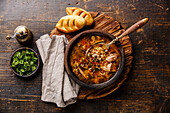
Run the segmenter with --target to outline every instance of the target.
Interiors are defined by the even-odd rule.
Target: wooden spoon
[[[88,48],[86,52],[86,56],[88,57],[91,55],[89,54],[90,52],[94,47],[94,46],[98,46],[99,44],[105,47],[105,49],[109,50],[111,44],[115,43],[117,41],[121,38],[135,31],[139,28],[146,24],[147,23],[149,19],[147,18],[145,18],[141,20],[136,23],[129,28],[119,36],[114,39],[109,43],[107,44],[103,42],[100,42],[96,43],[89,48]]]

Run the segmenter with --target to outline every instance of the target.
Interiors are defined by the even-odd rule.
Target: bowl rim
[[[115,37],[109,33],[105,31],[93,29],[89,30],[87,30],[80,33],[73,37],[67,46],[65,52],[64,58],[64,62],[65,68],[69,76],[70,77],[78,84],[81,86],[82,86],[88,89],[101,89],[106,87],[112,84],[118,79],[121,74],[123,70],[124,64],[125,61],[123,48],[120,43],[117,46],[119,50],[121,57],[121,58],[117,72],[107,81],[102,83],[96,84],[87,84],[77,78],[75,74],[71,71],[71,68],[69,62],[70,55],[69,54],[71,50],[71,48],[75,42],[75,41],[79,39],[79,37],[80,37],[85,34],[98,33],[99,33],[108,37],[112,39],[116,38]]]
[[[36,52],[32,49],[28,47],[22,47],[15,49],[12,53],[10,57],[10,67],[13,73],[18,76],[21,77],[25,78],[28,77],[29,77],[36,73],[39,67],[40,63],[39,55],[36,53],[38,52]],[[22,50],[29,50],[35,53],[35,54],[37,58],[37,65],[35,70],[28,75],[21,75],[15,71],[12,67],[12,65],[11,65],[13,60],[13,56],[17,51],[21,51]]]

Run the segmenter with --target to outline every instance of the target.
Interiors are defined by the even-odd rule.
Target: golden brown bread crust
[[[70,15],[76,15],[80,16],[84,18],[86,22],[86,26],[91,26],[92,25],[94,20],[93,19],[90,13],[88,12],[83,9],[75,7],[67,7],[66,10],[67,14]]]
[[[56,28],[61,31],[65,33],[69,33],[74,32],[79,30],[85,26],[85,19],[83,17],[75,15],[67,15],[69,16],[65,16],[60,19],[56,25]]]

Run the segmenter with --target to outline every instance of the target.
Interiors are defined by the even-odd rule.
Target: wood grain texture
[[[113,84],[105,88],[98,90],[82,88],[80,89],[78,97],[80,99],[95,99],[100,98],[106,96],[111,93],[113,92],[120,87],[120,86],[126,79],[131,68],[132,64],[133,57],[132,54],[132,44],[129,36],[126,36],[119,40],[124,50],[125,58],[125,66],[122,73],[117,81]],[[106,31],[111,34],[117,37],[123,33],[125,31],[118,22],[111,17],[104,14],[104,13],[90,12],[94,20],[93,26],[92,26],[89,28],[88,29],[96,29]],[[55,28],[51,31],[50,36],[55,35],[57,35],[64,34]],[[71,40],[74,36],[82,31],[82,30],[80,31],[75,32],[77,33],[73,33],[65,34],[68,39]],[[83,30],[88,30],[86,29],[88,28],[84,28]]]
[[[41,1],[37,0],[0,0],[0,113],[52,113],[121,113],[169,113],[170,109],[170,42],[169,38],[170,34],[170,14],[169,12],[170,0],[81,0],[45,0]],[[130,35],[133,45],[133,57],[132,68],[126,81],[121,86],[119,89],[105,97],[93,100],[78,100],[76,104],[71,105],[63,109],[57,107],[55,104],[42,102],[40,99],[41,95],[42,69],[42,63],[39,70],[32,79],[21,79],[13,75],[9,67],[9,57],[13,50],[14,50],[21,46],[14,40],[6,41],[5,37],[9,34],[12,34],[14,29],[20,24],[28,26],[34,35],[34,43],[41,35],[48,33],[53,29],[56,23],[61,17],[66,15],[65,8],[69,6],[73,6],[80,7],[88,11],[98,12],[106,14],[112,17],[116,20],[126,29],[139,20],[146,17],[150,19],[148,24]],[[35,43],[29,46],[38,52]]]

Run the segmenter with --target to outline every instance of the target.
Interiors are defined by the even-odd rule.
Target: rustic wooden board
[[[132,44],[129,36],[126,36],[121,39],[120,38],[120,42],[123,47],[125,55],[125,64],[123,72],[117,81],[113,84],[105,88],[97,90],[91,89],[81,88],[79,94],[78,98],[81,99],[95,99],[103,97],[113,92],[120,87],[120,86],[126,79],[130,70],[131,69],[133,56],[132,55]],[[70,40],[78,33],[84,30],[89,29],[97,29],[106,31],[110,33],[116,37],[118,36],[125,31],[117,21],[111,17],[106,15],[107,14],[101,13],[102,14],[95,12],[90,12],[92,16],[94,19],[94,24],[93,26],[89,28],[85,28],[80,31],[74,33],[66,34],[65,34],[68,39]],[[63,34],[55,28],[51,31],[50,36],[55,35],[59,35]]]

